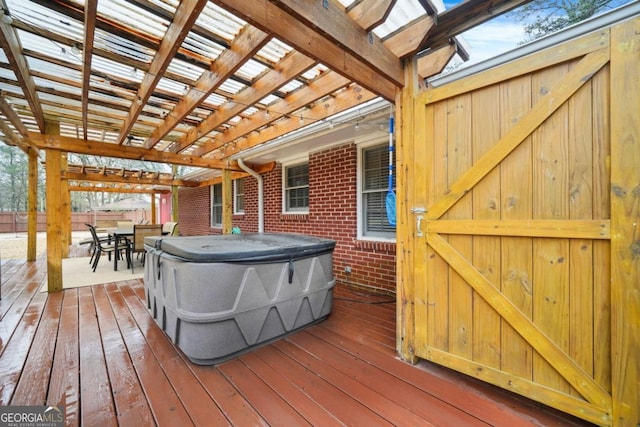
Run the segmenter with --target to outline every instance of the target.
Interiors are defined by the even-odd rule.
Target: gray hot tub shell
[[[215,364],[326,318],[332,309],[332,290],[334,285],[332,252],[335,246],[335,241],[302,235],[257,233],[252,234],[181,237],[149,237],[144,240],[147,253],[144,280],[147,306],[157,323],[190,360],[198,364]]]

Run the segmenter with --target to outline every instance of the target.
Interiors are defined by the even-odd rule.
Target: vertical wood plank
[[[30,351],[27,356],[25,364],[22,370],[30,375],[21,375],[11,401],[11,405],[23,405],[44,404],[47,396],[54,352],[58,333],[63,297],[63,293],[55,293],[48,296],[31,348],[38,349],[37,351]],[[25,351],[30,346],[24,345]]]
[[[80,352],[79,362],[80,374],[80,389],[81,397],[80,425],[87,425],[93,424],[102,426],[117,425],[117,421],[111,386],[109,381],[101,337],[97,319],[97,314],[91,287],[84,287],[79,289],[79,331],[78,335]]]
[[[501,164],[501,219],[506,220],[523,220],[532,219],[532,146],[531,137],[527,137]],[[501,268],[502,292],[521,312],[529,318],[533,316],[533,289],[532,238],[520,238],[506,237],[502,239]],[[501,109],[501,132],[504,134],[530,110],[532,104],[531,95],[531,76],[523,76],[501,85],[500,101]],[[507,322],[503,322],[501,340],[502,358],[501,362],[502,370],[532,380],[533,358],[533,348]]]
[[[593,157],[592,106],[591,97],[592,89],[590,81],[586,83],[569,101],[569,131],[568,135],[569,177],[569,219],[593,219]],[[569,247],[569,355],[588,373],[593,375],[594,342],[593,338],[593,265],[594,265],[592,240],[570,239]],[[579,395],[573,388],[572,394]]]
[[[414,363],[418,360],[415,355],[416,341],[416,330],[415,305],[416,291],[414,253],[417,243],[414,231],[414,219],[409,210],[419,203],[418,199],[420,195],[416,194],[414,186],[415,180],[419,178],[414,170],[413,151],[416,141],[414,133],[414,129],[417,119],[416,115],[421,109],[416,106],[415,100],[417,88],[417,69],[416,58],[409,58],[403,63],[406,86],[397,94],[395,102],[396,146],[396,257],[397,292],[396,299],[398,311],[396,346],[398,353],[403,360]]]
[[[473,162],[477,161],[500,137],[500,88],[498,84],[476,92],[472,94],[472,114]],[[483,299],[474,295],[473,302],[473,360],[495,368],[499,368],[501,356],[500,346],[501,326],[501,318],[493,308]],[[473,188],[473,219],[485,219],[500,220],[500,164]],[[483,275],[493,283],[500,284],[500,237],[473,236],[473,264]]]
[[[610,140],[610,67],[604,67],[592,78],[593,108],[593,134],[594,138],[593,155],[593,208],[594,218],[601,219],[610,219]],[[596,351],[594,355],[594,378],[607,390],[611,392],[611,276],[610,241],[598,241],[593,242],[594,263],[595,267],[593,271],[594,277],[594,340],[596,347]]]
[[[635,18],[612,28],[611,35],[611,227],[612,339],[612,388],[614,424],[632,426],[640,423],[640,327],[640,240],[640,82],[639,76],[640,52],[640,19]]]
[[[415,103],[414,126],[415,132],[411,140],[413,147],[412,153],[408,158],[410,165],[409,170],[412,177],[408,179],[413,188],[413,203],[407,208],[426,208],[428,204],[428,189],[429,173],[432,169],[433,157],[433,108],[422,103]],[[417,213],[409,216],[409,227],[416,230],[410,234],[413,244],[413,277],[415,309],[416,348],[426,349],[428,341],[428,302],[427,271],[429,264],[427,260],[427,247],[424,237],[417,236],[417,215],[423,215]]]
[[[57,292],[61,291],[63,287],[62,268],[62,228],[61,224],[64,219],[62,213],[61,172],[62,165],[61,160],[61,152],[56,150],[47,150],[46,155],[46,200],[47,222],[47,260],[48,292]]]
[[[27,237],[28,241],[27,246],[27,261],[35,261],[37,253],[37,209],[38,177],[38,164],[39,160],[38,155],[33,149],[28,149],[28,216]]]
[[[105,358],[115,405],[117,413],[117,421],[121,426],[134,425],[153,425],[153,416],[130,357],[125,350],[126,346],[117,322],[105,288],[104,286],[94,286],[93,290],[97,319],[102,339]],[[113,292],[117,291],[117,287],[111,287]]]
[[[458,96],[448,101],[448,117],[447,121],[448,133],[448,150],[447,154],[448,166],[447,179],[450,187],[458,178],[472,166],[472,143],[471,131],[472,127],[471,114],[471,94]],[[469,284],[451,268],[449,278],[449,349],[452,353],[469,358],[472,358],[473,302],[473,291]],[[470,219],[472,215],[472,194],[467,194],[449,210],[448,219]],[[472,258],[473,237],[455,235],[449,237],[450,244],[456,248],[458,252],[468,259]]]
[[[65,409],[65,425],[70,426],[78,426],[80,422],[80,399],[79,374],[78,315],[78,298],[77,289],[69,289],[64,292],[59,330],[51,374],[50,383],[46,405],[62,405]]]
[[[69,252],[69,247],[71,243],[72,215],[71,217],[71,199],[69,187],[67,178],[60,181],[61,188],[60,192],[61,192],[62,209],[61,216],[62,221],[60,225],[61,227],[61,240],[62,258],[68,258]],[[66,171],[68,167],[68,156],[66,152],[61,153],[61,170]],[[59,125],[57,128],[57,135],[59,135]]]
[[[429,344],[445,351],[449,348],[449,318],[448,314],[449,306],[449,266],[432,248],[427,251],[427,258],[430,264],[428,268],[428,286],[427,290],[428,302],[428,321],[429,325],[428,332]],[[447,147],[448,134],[446,101],[434,104],[433,137],[432,171],[428,185],[428,207],[437,200],[448,189],[447,172],[448,168]],[[447,214],[442,218],[447,218]]]
[[[0,323],[0,338],[2,338],[3,346],[0,356],[0,398],[0,405],[5,406],[9,404],[11,400],[18,380],[24,368],[24,364],[38,327],[38,324],[45,306],[46,298],[43,294],[36,295],[32,300],[30,294],[27,303],[16,308],[20,310],[18,316],[22,315],[19,321],[6,318],[14,316],[5,316]],[[10,327],[8,331],[2,330],[2,327]]]
[[[178,217],[179,197],[179,186],[172,186],[171,199],[171,221],[175,222],[179,221]],[[178,176],[178,165],[172,165],[172,170],[173,176]]]
[[[155,193],[151,193],[151,207],[151,224],[155,224],[157,223],[156,218],[157,217],[156,206],[157,198]]]
[[[566,102],[532,134],[534,160],[533,215],[534,219],[568,219],[568,199],[567,195],[568,181],[568,133],[567,122],[568,108]],[[536,238],[534,242],[534,287],[533,318],[535,323],[564,350],[568,351],[569,299],[569,242],[565,239]],[[533,103],[545,96],[549,88],[554,87],[568,71],[568,65],[559,65],[540,72],[533,76]],[[545,359],[535,354],[534,359],[534,380],[558,390],[570,391],[569,385]]]
[[[113,283],[105,286],[118,326],[122,332],[122,338],[130,356],[134,368],[157,424],[162,425],[178,425],[182,426],[193,425],[193,422],[176,392],[163,371],[160,363],[154,354],[127,306],[124,297],[118,288],[117,284]]]

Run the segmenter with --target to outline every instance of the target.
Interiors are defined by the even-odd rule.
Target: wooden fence
[[[87,231],[86,223],[96,224],[96,221],[107,220],[130,220],[137,223],[142,219],[151,220],[151,210],[138,210],[136,211],[108,212],[102,212],[98,211],[92,212],[72,212],[72,231]],[[0,233],[27,233],[27,212],[0,212]],[[46,213],[40,211],[37,215],[37,232],[46,232]]]

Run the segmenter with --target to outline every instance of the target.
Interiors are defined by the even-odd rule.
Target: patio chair
[[[95,241],[94,232],[98,239],[104,242],[109,243],[110,239],[108,235],[99,234],[97,228],[89,223],[84,223],[90,231],[93,230],[90,238],[82,240],[80,243],[82,245],[89,244],[89,249],[90,257],[89,264],[92,266],[96,252],[96,246]]]
[[[115,244],[110,239],[99,237],[94,226],[87,224],[93,238],[93,247],[94,247],[90,262],[92,266],[92,271],[95,272],[102,253],[106,253],[110,261],[111,255],[118,256],[120,255],[115,253]],[[132,264],[129,251],[129,246],[125,244],[120,247],[126,252],[126,256],[128,267]]]
[[[175,232],[176,228],[178,224],[177,222],[166,222],[162,227],[162,235],[167,236],[173,236]]]
[[[128,243],[128,255],[130,256],[135,253],[139,255],[141,254],[142,260],[142,265],[144,266],[146,256],[146,252],[144,246],[144,241],[145,237],[154,236],[162,236],[162,225],[158,224],[148,224],[144,225],[140,224],[138,225],[134,225],[133,230],[133,238]],[[132,261],[129,266],[134,274],[134,265]]]

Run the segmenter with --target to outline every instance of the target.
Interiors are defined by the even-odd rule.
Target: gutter
[[[263,201],[264,197],[264,188],[263,179],[261,175],[250,168],[245,164],[241,158],[238,158],[237,161],[240,168],[251,175],[257,179],[258,183],[258,232],[263,234],[264,230],[264,205]]]

